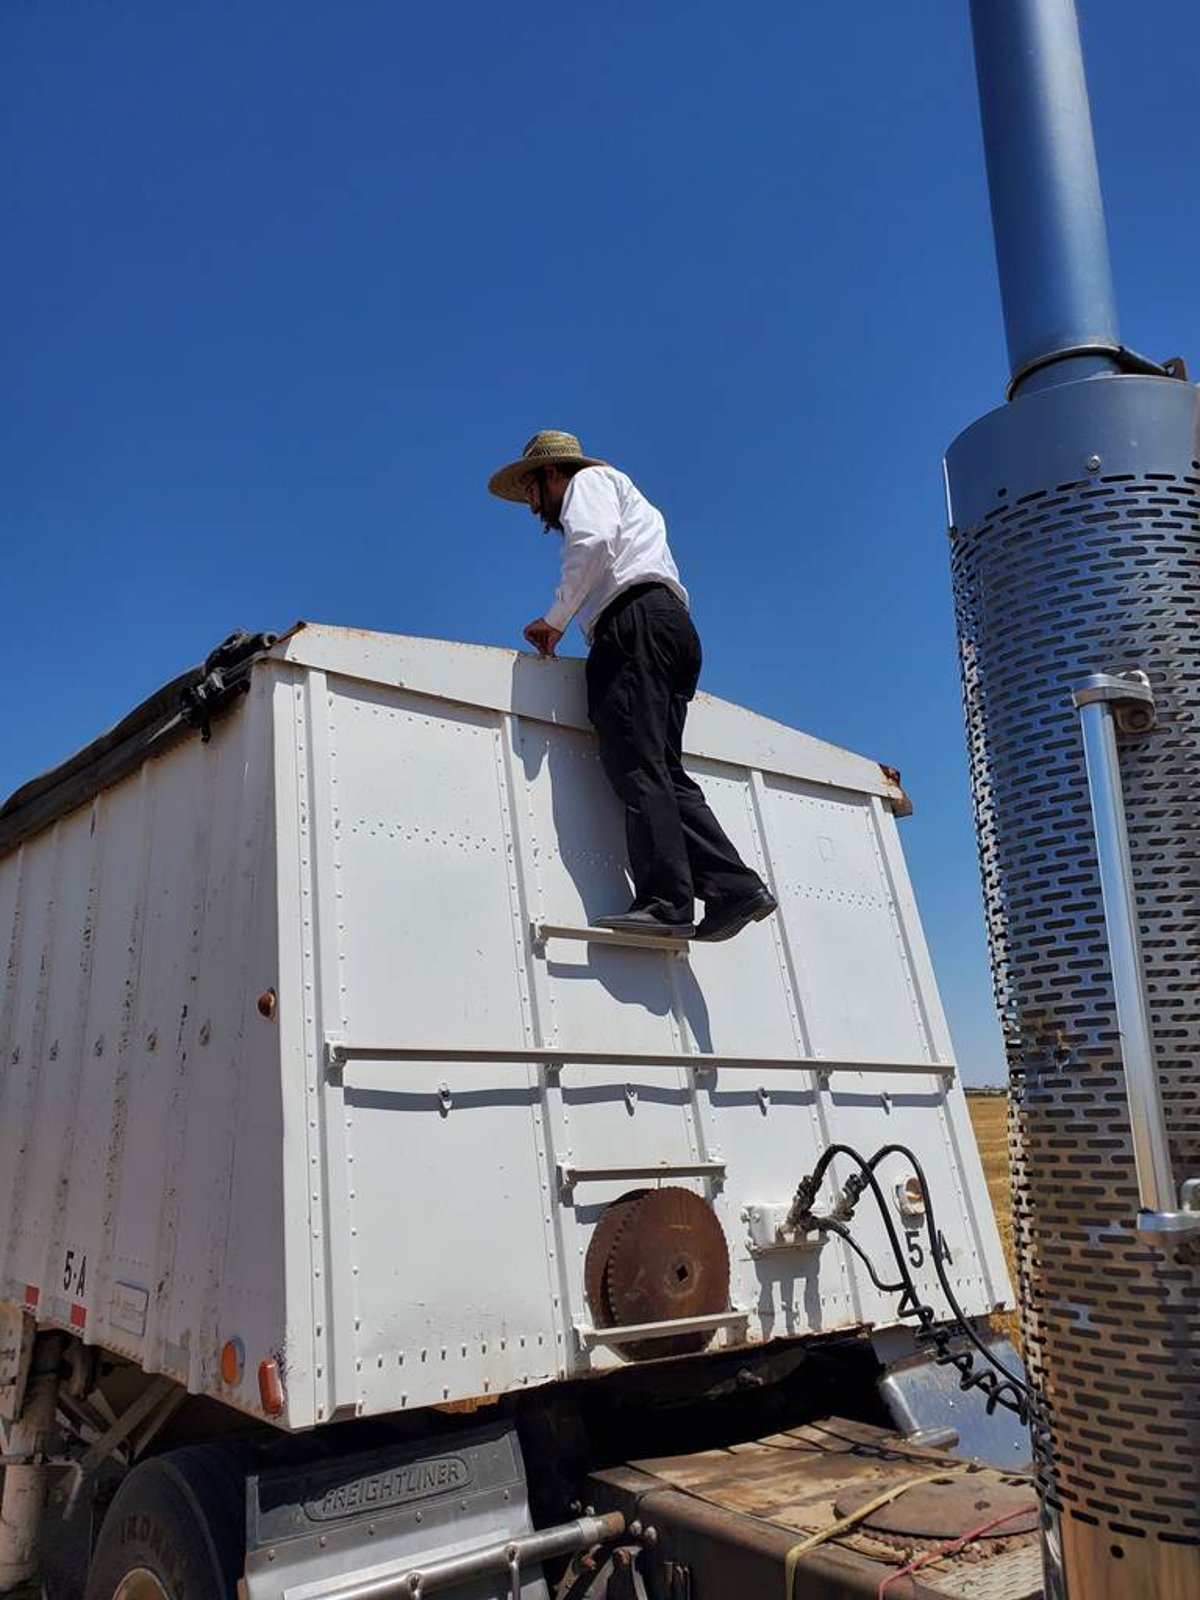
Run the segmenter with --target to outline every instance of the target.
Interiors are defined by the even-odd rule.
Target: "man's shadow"
[[[596,917],[625,909],[632,898],[625,839],[624,808],[610,788],[599,759],[596,740],[588,725],[582,661],[543,661],[525,654],[514,657],[513,699],[519,768],[536,795],[533,802],[536,888],[531,881],[531,913],[537,920],[574,926],[591,925]],[[582,942],[573,948],[586,954],[586,960],[556,960],[553,940],[547,947],[547,972],[557,980],[598,982],[616,1000],[665,1017],[673,1005],[672,969],[680,1009],[698,1049],[708,1054],[713,1047],[707,1002],[689,960],[658,949]]]

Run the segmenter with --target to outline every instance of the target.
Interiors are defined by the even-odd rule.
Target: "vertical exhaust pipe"
[[[971,17],[996,253],[1012,381],[1010,394],[1118,369],[1118,324],[1106,229],[1075,5],[1059,0],[972,0]]]
[[[1049,1559],[1049,1591],[1077,1600],[1179,1600],[1200,1594],[1200,1232],[1200,752],[1200,409],[1193,386],[1121,347],[1074,0],[971,0],[978,80],[1011,375],[1008,403],[965,430],[946,454],[952,568],[973,790],[995,987],[1009,1062],[1016,1232],[1026,1363],[1038,1395],[1034,1440]]]

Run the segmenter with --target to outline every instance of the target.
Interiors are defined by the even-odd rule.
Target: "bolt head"
[[[1101,458],[1096,454],[1092,454],[1086,460],[1085,464],[1086,470],[1093,473],[1098,471],[1101,465]]]

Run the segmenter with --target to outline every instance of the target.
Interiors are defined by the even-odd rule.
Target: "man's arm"
[[[620,525],[620,508],[616,485],[604,471],[584,470],[573,479],[561,513],[564,541],[561,578],[553,605],[540,620],[560,637],[589,594],[610,570],[615,556],[616,540]]]

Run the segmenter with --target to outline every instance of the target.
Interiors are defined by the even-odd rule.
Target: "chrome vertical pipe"
[[[1137,717],[1139,732],[1154,725],[1154,699],[1144,674],[1108,675],[1095,673],[1074,691],[1073,699],[1080,716],[1102,896],[1140,1202],[1138,1231],[1149,1239],[1200,1230],[1200,1211],[1181,1209],[1168,1142],[1145,979],[1113,712],[1120,706]]]

